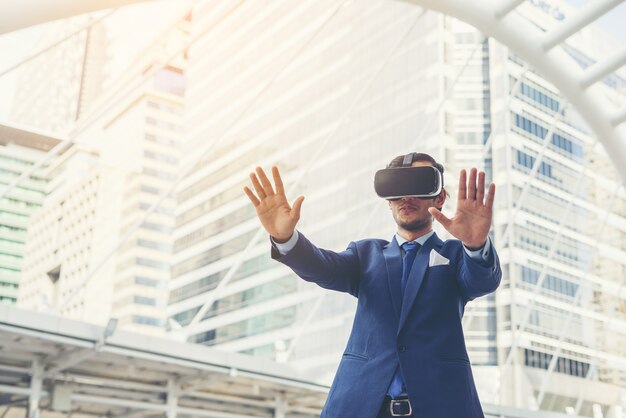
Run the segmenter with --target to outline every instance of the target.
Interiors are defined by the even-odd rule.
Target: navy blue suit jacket
[[[497,255],[492,245],[490,263],[481,263],[466,254],[461,242],[457,240],[442,241],[434,233],[418,251],[403,296],[401,292],[402,258],[400,249],[394,237],[391,243],[381,239],[368,239],[350,243],[346,250],[338,253],[316,247],[301,233],[295,247],[285,255],[281,255],[276,248],[272,247],[272,257],[291,268],[297,275],[324,288],[349,293],[359,299],[351,334],[322,412],[322,418],[375,418],[399,363],[416,418],[479,418],[484,416],[479,402],[465,345],[461,321],[467,301],[494,291],[500,283],[501,271]],[[449,264],[429,265],[430,254],[433,250],[449,260]]]

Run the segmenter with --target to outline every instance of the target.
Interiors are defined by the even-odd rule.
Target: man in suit
[[[420,418],[484,418],[477,394],[465,345],[461,322],[466,302],[494,291],[500,283],[501,273],[498,258],[488,235],[491,224],[495,185],[491,184],[485,196],[485,173],[472,168],[468,177],[465,169],[460,172],[457,211],[451,219],[440,212],[446,198],[445,187],[438,196],[427,198],[406,197],[390,200],[388,204],[397,225],[397,232],[391,242],[379,239],[366,239],[350,243],[345,251],[335,252],[316,247],[301,233],[296,230],[304,197],[300,196],[289,206],[278,169],[272,166],[275,189],[261,167],[249,175],[256,193],[248,187],[244,188],[272,242],[272,257],[289,267],[303,279],[328,289],[350,293],[358,299],[353,328],[322,413],[325,418],[379,418],[397,416]],[[443,174],[443,167],[427,154],[413,153],[395,158],[387,167],[403,167],[403,161],[411,166],[433,166]],[[456,239],[441,241],[432,229],[433,217]]]

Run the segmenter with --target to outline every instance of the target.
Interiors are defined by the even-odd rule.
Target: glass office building
[[[47,24],[39,36],[36,47],[38,52],[27,61],[21,64],[19,68],[12,111],[10,117],[14,121],[29,127],[34,127],[52,132],[67,133],[71,130],[77,119],[85,115],[102,90],[108,51],[106,47],[107,41],[107,34],[104,26],[88,15],[81,15]],[[62,40],[57,44],[51,47],[51,40]]]
[[[18,291],[22,270],[27,228],[30,217],[41,205],[45,195],[46,179],[42,176],[42,169],[36,170],[35,166],[45,158],[46,153],[58,143],[59,139],[15,125],[1,124],[0,129],[0,203],[0,303],[15,304],[18,295]],[[15,184],[17,179],[29,173],[19,184]]]
[[[106,140],[97,149],[77,144],[55,161],[47,175],[50,180],[48,194],[40,211],[29,227],[27,265],[23,287],[20,291],[19,306],[30,309],[57,313],[64,316],[92,323],[106,324],[109,318],[118,318],[120,328],[151,334],[163,334],[165,327],[165,309],[170,271],[169,259],[172,250],[171,233],[174,222],[173,198],[167,198],[151,213],[151,208],[176,179],[178,160],[177,152],[181,126],[182,98],[169,87],[172,80],[179,81],[181,73],[175,69],[164,69],[140,91],[123,101],[97,121],[108,127],[104,136],[95,129],[83,134],[84,139],[94,135]]]
[[[493,177],[501,188],[496,210],[495,231],[505,273],[503,282],[497,294],[498,363],[500,367],[500,395],[505,403],[590,416],[621,416],[626,398],[626,307],[623,290],[626,273],[626,229],[626,197],[617,172],[603,149],[579,116],[553,86],[543,79],[514,54],[498,46],[493,53],[492,63],[492,117],[502,122],[493,130]],[[569,39],[565,49],[580,67],[585,68],[597,60],[603,49],[615,48],[620,44],[601,33],[578,35]],[[529,6],[521,11],[529,19],[545,27],[563,18],[569,12],[565,7],[546,14],[542,8]],[[604,80],[601,87],[612,101],[624,100],[625,75],[613,74]]]

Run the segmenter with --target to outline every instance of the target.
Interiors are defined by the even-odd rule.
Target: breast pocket
[[[370,359],[366,356],[361,354],[350,352],[344,352],[343,357],[345,359],[360,361],[366,361]]]
[[[435,301],[438,303],[444,300],[448,300],[452,296],[458,294],[458,285],[456,281],[455,272],[452,266],[448,265],[439,265],[428,269],[424,285],[425,291],[422,295],[428,300]]]

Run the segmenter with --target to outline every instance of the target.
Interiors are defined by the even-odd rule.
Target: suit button
[[[402,345],[401,344],[398,348],[399,351],[401,352],[405,352],[406,350],[406,346]]]

